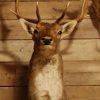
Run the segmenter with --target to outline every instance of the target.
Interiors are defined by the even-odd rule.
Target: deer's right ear
[[[23,28],[27,34],[33,35],[34,31],[33,24],[29,22],[24,19],[20,18],[22,19],[19,19],[20,22]]]

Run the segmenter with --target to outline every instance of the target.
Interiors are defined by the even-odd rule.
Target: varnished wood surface
[[[91,6],[91,1],[89,4],[88,15],[85,16],[83,21],[78,24],[75,31],[71,34],[72,35],[61,42],[61,52],[63,57],[64,63],[64,82],[65,88],[68,98],[68,100],[100,100],[100,22],[98,22]],[[33,47],[34,43],[31,39],[31,37],[26,34],[22,28],[20,24],[16,19],[15,15],[12,14],[9,10],[9,9],[13,9],[14,11],[14,0],[0,0],[0,100],[27,100],[26,96],[27,94],[27,72],[30,58],[32,53],[34,49]],[[41,16],[44,22],[45,21],[52,22],[60,16],[62,12],[66,5],[67,1],[71,1],[71,3],[70,7],[69,7],[64,20],[62,21],[66,21],[69,18],[73,19],[77,17],[79,14],[81,9],[82,1],[83,0],[39,0],[39,5]],[[36,0],[20,0],[20,12],[24,17],[35,18],[36,18],[35,10],[36,4]],[[48,8],[47,10],[47,6],[48,4]]]
[[[19,22],[20,21],[14,20],[1,20],[0,23],[0,40],[17,40],[15,39],[19,40],[23,40],[24,38],[24,40],[31,39],[31,38],[32,37],[25,33],[25,32]],[[100,23],[95,19],[84,19],[83,21],[78,24],[76,28],[74,33],[69,37],[66,38],[69,39],[71,38],[72,39],[98,39],[100,38],[99,33],[100,32],[99,27]],[[42,21],[49,22],[53,22],[56,20],[44,20]],[[65,19],[64,21],[66,21]]]
[[[90,62],[86,61],[82,62],[81,60],[80,62],[74,61],[72,62],[68,61],[64,61],[64,84],[68,86],[99,86],[100,82],[100,70],[99,65],[100,67],[100,62],[98,61],[94,61]],[[3,62],[1,63],[0,64],[0,76],[3,76],[1,77],[0,78],[0,86],[26,86],[27,84],[27,78],[28,64],[22,64],[20,61],[20,65],[18,62],[14,63],[9,63],[11,62],[7,63],[8,62],[4,63]],[[96,70],[93,70],[94,69]]]
[[[79,0],[38,0],[39,2],[44,1],[48,2],[47,1],[49,2],[50,1],[81,1]],[[20,2],[24,1],[22,2],[31,2],[29,1],[33,2],[37,2],[37,0],[19,0]],[[11,2],[15,0],[13,0],[0,0],[3,2]]]
[[[61,43],[60,50],[62,54],[64,60],[68,61],[85,60],[100,60],[100,50],[99,52],[100,48],[100,39],[86,39],[82,40],[78,39],[79,40],[63,40]],[[33,51],[34,50],[33,47],[34,44],[32,40],[9,40],[5,42],[0,41],[0,61],[3,62],[16,61],[20,61],[24,62],[29,61]]]
[[[67,3],[66,1],[59,2],[55,1],[51,2],[49,2],[49,5],[48,4],[48,2],[41,2],[39,3],[39,7],[42,19],[57,19],[61,14],[65,8]],[[25,17],[32,18],[36,18],[36,2],[20,2],[20,6],[19,7],[21,15]],[[16,19],[16,17],[9,9],[15,10],[14,9],[14,2],[0,2],[0,8],[1,10],[0,15],[0,19]],[[70,18],[71,19],[75,18],[80,14],[82,3],[82,1],[72,1],[66,13],[66,18]],[[95,18],[95,13],[94,15],[93,9],[89,10],[90,14],[87,16],[88,15],[84,16],[87,18],[91,15],[92,18]],[[89,7],[91,4],[91,2],[89,2]],[[47,5],[48,5],[48,9],[47,10]]]
[[[68,96],[67,95],[68,100],[100,100],[100,93],[99,95],[100,91],[100,86],[93,86],[95,87],[91,86],[65,86],[66,92]],[[0,96],[1,98],[0,99],[3,100],[27,100],[26,97],[26,93],[28,92],[24,91],[27,89],[24,87],[0,87]]]

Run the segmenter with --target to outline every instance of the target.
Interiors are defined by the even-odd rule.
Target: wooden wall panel
[[[100,99],[99,95],[100,97],[99,93],[100,93],[99,91],[100,87],[98,86],[93,86],[95,87],[89,86],[67,86],[66,89],[67,94],[69,99],[67,100],[99,100]]]
[[[27,39],[31,39],[31,36],[27,35],[20,24],[18,20],[0,20],[0,37],[1,41],[3,39],[5,40],[14,39],[12,40],[17,39],[25,39],[23,40]],[[100,29],[99,31],[99,23],[96,19],[90,20],[92,19],[85,19],[81,22],[80,22],[75,30],[74,34],[72,34],[71,38],[74,39],[91,39],[100,38],[99,33]],[[44,20],[42,21],[49,22],[54,22],[54,20]],[[65,22],[67,21],[65,20],[64,20]]]
[[[89,73],[87,72],[92,73],[99,73],[100,71],[100,61],[96,61],[90,60],[91,61],[88,60],[86,61],[64,61],[64,71],[68,73],[86,73],[84,72]]]
[[[100,51],[99,52],[100,46],[100,39],[91,39],[87,40],[72,40],[74,41],[68,40],[63,40],[61,43],[61,50],[63,57],[64,60],[69,61],[84,60],[100,60],[100,55],[99,57]],[[32,40],[9,40],[5,42],[0,41],[0,61],[4,62],[13,61],[20,61],[25,62],[29,61],[30,58],[33,51],[33,44],[34,44]],[[27,49],[26,47],[27,45]]]
[[[100,36],[100,32],[99,27],[100,29],[100,24],[96,19],[96,18],[92,8],[90,7],[88,12],[90,12],[90,15],[84,17],[84,20],[78,25],[76,30],[72,35],[61,42],[61,51],[63,56],[64,62],[64,81],[66,92],[68,96],[68,100],[100,100]],[[27,72],[30,58],[33,51],[33,44],[34,44],[31,39],[23,30],[21,26],[16,19],[16,18],[9,10],[9,9],[13,9],[14,11],[14,0],[0,0],[0,53],[0,100],[27,100],[26,96],[27,94],[27,90],[26,92],[27,86]],[[40,1],[39,5],[40,11],[43,21],[53,22],[56,19],[60,16],[64,8],[67,1],[72,1],[67,13],[66,12],[65,20],[62,21],[64,21],[68,18],[76,18],[77,14],[78,16],[81,10],[82,0],[38,0]],[[31,18],[36,18],[35,10],[36,4],[36,0],[20,0],[20,11],[23,16]],[[88,4],[91,5],[91,2]],[[47,6],[48,4],[48,8],[47,10]],[[92,19],[89,18],[91,17]]]
[[[0,100],[27,100],[26,97],[25,88],[23,87],[0,87]]]
[[[85,40],[74,40],[71,42],[70,40],[69,43],[66,41],[62,41],[62,46],[61,44],[62,47],[61,52],[62,50],[63,59],[68,60],[72,60],[70,61],[77,60],[100,60],[100,55],[99,57],[100,51],[99,53],[100,43],[99,45],[100,41],[99,39],[93,39],[87,40],[83,39]]]
[[[84,72],[82,73],[83,72],[79,73],[70,73],[64,72],[67,74],[64,74],[64,81],[65,85],[72,85],[70,86],[75,85],[82,85],[86,86],[84,85],[88,86],[86,85],[91,86],[92,84],[92,86],[96,85],[100,85],[100,73],[91,73],[87,72],[89,73]]]
[[[78,86],[82,85],[80,86],[95,86],[93,85],[97,86],[100,85],[100,62],[98,61],[94,61],[90,62],[86,61],[82,62],[82,61],[78,63],[78,62],[75,61],[73,62],[64,61],[64,84],[68,86],[74,86],[74,85]],[[26,86],[27,84],[27,76],[28,64],[23,63],[25,64],[20,63],[20,64],[16,62],[17,63],[12,63],[8,62],[10,63],[0,63],[0,86]],[[93,70],[94,69],[96,70]]]
[[[79,0],[38,0],[39,2],[44,1],[48,2],[47,1],[49,2],[50,1],[81,1]],[[37,2],[37,0],[19,0],[20,2],[24,1],[22,2]],[[1,2],[13,2],[15,0],[1,0]]]
[[[66,86],[65,89],[66,87],[66,91],[68,100],[100,100],[100,93],[99,95],[100,91],[100,86],[93,86],[95,87],[87,86]],[[26,100],[26,98],[25,87],[0,87],[0,99],[3,100]]]
[[[64,9],[65,9],[66,3],[65,1],[61,2],[49,2],[49,5],[48,4],[48,2],[43,2],[39,3],[40,12],[42,17],[42,19],[55,19],[59,17]],[[36,2],[21,2],[20,5],[19,10],[20,8],[20,13],[25,17],[32,18],[36,18],[36,12],[35,14],[36,10],[35,12],[36,4]],[[16,19],[15,15],[11,12],[8,10],[10,9],[14,10],[14,2],[0,2],[0,8],[1,10],[0,15],[0,19]],[[72,1],[71,5],[69,7],[66,15],[68,15],[67,17],[67,19],[69,15],[69,18],[76,18],[76,16],[77,16],[81,13],[79,13],[81,9],[82,3],[83,2],[77,1]],[[94,15],[92,11],[91,16],[94,17],[96,16]],[[48,5],[48,9],[47,10],[47,5]],[[88,18],[87,16],[86,18]]]
[[[27,83],[27,74],[28,64],[24,64],[26,63],[22,64],[21,62],[19,63],[20,62],[13,63],[15,62],[10,62],[6,63],[2,62],[1,64],[0,62],[0,86],[7,86],[5,87],[9,86],[7,87],[12,86],[25,86]]]
[[[5,42],[1,41],[0,44],[0,58],[1,60],[0,61],[3,62],[11,62],[9,61],[18,62],[24,62],[29,61],[33,51],[33,44],[34,44],[32,40],[20,40],[22,41],[16,40],[11,40],[9,41],[3,41]],[[27,49],[26,47],[27,45]]]

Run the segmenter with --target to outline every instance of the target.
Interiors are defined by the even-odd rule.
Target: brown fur
[[[39,35],[33,35],[33,38],[35,42],[35,47],[33,48],[37,50],[33,51],[36,53],[37,52],[41,54],[41,56],[43,56],[48,57],[49,55],[50,53],[50,55],[55,53],[56,51],[57,53],[57,49],[55,48],[58,48],[61,35],[58,35],[58,31],[62,30],[61,29],[60,25],[57,25],[53,23],[53,24],[46,23],[40,22],[42,23],[37,24],[36,28],[39,32]],[[54,41],[52,45],[51,43],[52,49],[48,48],[50,49],[45,49],[44,45],[40,43],[40,39],[43,37],[45,37],[46,36],[51,37],[53,40]],[[47,50],[47,54],[46,52]]]
[[[15,12],[12,11],[17,17],[19,20],[23,28],[26,32],[31,34],[34,41],[34,50],[30,63],[29,74],[28,79],[29,77],[28,83],[29,81],[28,88],[29,93],[28,91],[29,100],[66,100],[64,92],[63,77],[63,64],[61,55],[59,51],[59,43],[61,40],[61,39],[65,38],[70,34],[72,33],[79,20],[83,19],[85,11],[87,0],[84,0],[81,13],[78,19],[72,20],[63,24],[60,24],[60,21],[63,19],[66,12],[66,8],[60,17],[54,22],[56,23],[49,23],[41,22],[41,20],[38,7],[38,3],[37,2],[36,10],[37,20],[34,20],[26,18],[22,18],[19,14],[18,4],[18,0],[15,0]],[[49,45],[44,43],[43,38],[46,38],[47,41],[49,37],[50,43]],[[36,23],[36,27],[33,26],[32,23]],[[62,32],[67,34],[61,34]],[[67,6],[68,8],[69,4],[69,2]]]
[[[62,80],[63,80],[63,75],[62,76],[63,71],[62,58],[59,52],[59,44],[61,35],[58,34],[58,30],[61,30],[61,26],[53,23],[51,24],[42,22],[38,24],[37,24],[36,28],[39,32],[38,36],[37,34],[35,35],[34,33],[33,38],[35,43],[34,46],[34,52],[31,59],[30,64],[31,69],[30,67],[29,78],[29,98],[32,98],[28,100],[52,100],[53,100],[49,93],[50,91],[42,90],[41,92],[41,96],[38,96],[38,93],[35,93],[36,87],[37,87],[35,83],[35,82],[34,78],[35,79],[39,73],[41,73],[43,69],[45,69],[44,67],[50,63],[52,66],[56,64],[57,62],[57,72],[58,72],[60,76],[59,78]],[[54,41],[53,44],[49,45],[52,47],[48,48],[50,47],[45,47],[45,45],[41,44],[40,40],[41,40],[42,37],[44,37],[47,36],[52,37],[53,41]],[[64,100],[63,98],[64,93],[63,92],[62,97],[59,98],[59,100]],[[63,86],[63,81],[62,82],[62,88]],[[53,91],[57,88],[54,88],[54,90],[51,90]],[[43,84],[44,85],[47,83]],[[53,81],[52,79],[51,81]],[[48,87],[50,87],[49,85]],[[59,90],[58,92],[60,92]],[[55,85],[56,87],[56,84]],[[34,98],[35,96],[35,99]]]

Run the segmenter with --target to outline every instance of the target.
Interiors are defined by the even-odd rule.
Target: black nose
[[[50,45],[52,41],[52,40],[53,39],[44,37],[41,39],[44,45]]]

